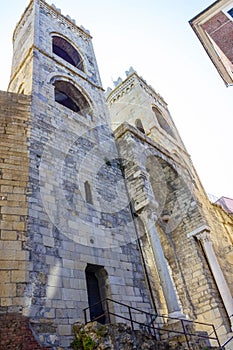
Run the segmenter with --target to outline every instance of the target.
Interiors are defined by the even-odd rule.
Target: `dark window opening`
[[[233,18],[233,8],[232,8],[228,11],[227,11],[229,15]]]
[[[84,184],[85,192],[85,198],[87,203],[92,204],[93,204],[92,193],[91,194],[91,189],[90,185],[88,181],[87,180]]]
[[[73,111],[87,117],[92,117],[92,113],[89,104],[86,99],[83,95],[75,86],[68,82],[62,81],[56,81],[54,84],[55,88],[54,92],[55,96],[54,95],[55,99],[56,102]]]
[[[53,52],[57,55],[65,60],[69,63],[73,65],[74,66],[76,66],[74,61],[73,60],[68,54],[67,52],[58,46],[54,44],[53,47]]]
[[[58,36],[53,36],[53,42],[52,46],[53,48],[53,53],[65,60],[67,62],[71,64],[84,72],[84,70],[83,61],[81,56],[75,48],[66,40]]]
[[[175,138],[175,136],[173,132],[171,127],[163,116],[161,112],[155,107],[152,107],[152,109],[155,115],[157,120],[160,127],[164,130],[171,136],[174,138]]]
[[[143,125],[141,121],[141,119],[136,119],[135,124],[136,128],[140,131],[145,134],[145,131]]]
[[[89,308],[90,312],[90,319],[93,320],[95,319],[98,323],[105,324],[106,322],[106,318],[103,306],[101,301],[106,298],[106,284],[107,274],[103,267],[96,265],[88,264],[85,271],[88,297]]]
[[[60,91],[55,89],[55,101],[68,108],[74,111],[75,112],[80,112],[80,109],[72,99],[63,92]]]

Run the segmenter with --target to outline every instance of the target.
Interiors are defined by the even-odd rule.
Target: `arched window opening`
[[[88,299],[90,314],[90,320],[95,320],[100,323],[105,324],[107,320],[106,319],[104,308],[104,303],[101,302],[107,298],[107,278],[108,276],[106,271],[103,266],[88,264],[85,271]]]
[[[90,116],[91,118],[91,110],[89,104],[86,99],[83,95],[75,86],[68,82],[62,81],[57,81],[54,83],[55,89],[54,93],[55,95],[55,101],[69,109],[84,116]]]
[[[135,124],[136,128],[140,131],[145,134],[145,130],[141,121],[141,119],[136,119]]]
[[[67,62],[71,64],[84,72],[83,60],[78,52],[68,41],[61,37],[57,36],[53,36],[52,49],[53,47],[53,53],[65,60]]]
[[[159,126],[164,130],[171,136],[174,138],[175,138],[175,136],[172,130],[172,129],[160,111],[160,110],[153,106],[152,109],[157,119]]]
[[[93,204],[92,193],[91,194],[91,189],[90,185],[88,181],[87,180],[84,184],[85,192],[85,198],[87,203],[92,204]]]
[[[55,101],[68,108],[74,111],[75,112],[80,112],[80,109],[78,105],[65,93],[60,91],[56,89],[55,90]]]

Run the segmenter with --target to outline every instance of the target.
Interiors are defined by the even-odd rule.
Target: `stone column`
[[[213,247],[210,237],[210,232],[206,230],[203,231],[203,232],[196,234],[197,239],[201,242],[204,251],[214,278],[226,310],[230,320],[231,326],[232,332],[233,330],[233,299],[230,291],[224,276],[221,268],[219,264],[215,253]]]
[[[155,224],[156,216],[155,211],[151,207],[147,206],[139,213],[139,216],[143,222],[151,245],[153,252],[154,258],[158,272],[167,306],[169,316],[174,317],[180,317],[184,318],[184,316],[181,312],[180,306],[179,306],[176,294],[168,268],[167,264],[159,237]]]

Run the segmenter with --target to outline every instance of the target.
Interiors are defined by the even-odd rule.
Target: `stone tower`
[[[63,16],[60,10],[42,0],[31,0],[15,29],[13,37],[14,50],[11,76],[8,92],[0,92],[0,129],[1,133],[0,154],[0,251],[0,333],[0,346],[16,346],[20,340],[28,349],[41,349],[32,341],[58,349],[68,349],[72,338],[72,324],[77,321],[84,322],[83,308],[88,308],[87,321],[98,317],[101,323],[109,322],[105,313],[107,305],[100,300],[110,299],[109,312],[128,317],[128,305],[137,308],[132,317],[143,323],[148,321],[142,311],[214,324],[222,341],[231,333],[233,322],[233,243],[233,220],[231,215],[209,201],[163,98],[131,68],[125,80],[118,79],[115,88],[107,91],[107,102],[101,82],[89,32],[67,16]],[[155,319],[161,327],[168,327],[163,317]],[[123,321],[116,316],[111,322]],[[7,340],[5,332],[10,332]]]
[[[160,314],[183,317],[201,322],[211,322],[217,327],[220,338],[224,339],[233,327],[233,321],[232,280],[226,266],[232,266],[232,252],[228,256],[223,253],[224,249],[232,251],[232,218],[225,212],[221,218],[209,201],[187,151],[181,139],[169,112],[167,104],[161,96],[139,76],[132,68],[127,72],[125,81],[119,78],[114,90],[108,89],[107,96],[116,142],[123,161],[126,183],[133,206],[137,225],[143,248],[143,252],[150,271],[151,282],[157,309]]]
[[[151,302],[145,278],[128,196],[113,135],[109,125],[110,119],[89,32],[83,28],[78,27],[70,17],[63,16],[60,10],[50,6],[42,0],[32,0],[17,25],[13,37],[14,51],[11,77],[7,96],[18,96],[19,104],[26,99],[27,114],[23,114],[26,126],[19,128],[24,155],[18,170],[25,172],[23,183],[20,175],[8,182],[8,187],[2,188],[6,206],[12,205],[11,210],[2,210],[6,227],[2,223],[6,262],[11,268],[11,278],[2,293],[2,305],[5,311],[28,317],[37,339],[43,344],[66,347],[71,343],[72,325],[75,321],[84,319],[82,309],[107,297],[151,311]],[[90,309],[90,317],[95,317],[102,313],[104,305]],[[20,223],[9,226],[10,211]],[[10,178],[9,169],[4,169],[3,177]],[[15,155],[19,146],[16,141],[14,148]],[[9,162],[9,153],[4,162]],[[10,118],[7,123],[14,124]]]

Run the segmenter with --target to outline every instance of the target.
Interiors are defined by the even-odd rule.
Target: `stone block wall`
[[[0,149],[0,247],[1,251],[0,258],[0,300],[1,310],[14,311],[20,311],[25,304],[24,293],[25,284],[28,280],[28,266],[29,254],[26,248],[27,244],[27,229],[28,209],[27,198],[28,192],[29,170],[28,166],[29,160],[28,142],[29,132],[30,97],[22,95],[4,92],[0,92],[0,132],[1,136]]]
[[[190,159],[168,111],[166,101],[135,73],[117,87],[109,96],[108,100],[113,118],[113,128],[126,121],[132,125],[122,125],[115,132],[117,146],[109,124],[110,118],[101,83],[89,33],[68,17],[63,16],[59,10],[41,0],[33,0],[23,15],[14,34],[14,54],[10,90],[16,93],[0,92],[0,221],[1,234],[0,279],[0,304],[2,313],[21,313],[30,319],[31,327],[39,342],[67,348],[71,340],[72,325],[76,320],[84,321],[82,309],[88,306],[86,269],[88,265],[98,266],[104,274],[105,285],[100,288],[105,296],[141,309],[151,311],[151,297],[145,275],[141,253],[138,244],[140,238],[144,252],[158,312],[167,313],[165,298],[140,218],[135,219],[129,204],[133,204],[135,211],[139,211],[149,202],[147,194],[153,192],[158,204],[156,227],[176,292],[183,311],[188,317],[222,326],[222,335],[229,330],[226,314],[217,288],[200,244],[189,232],[206,223],[210,226],[214,248],[229,285],[232,285],[232,218],[218,208],[210,205]],[[70,84],[77,89],[90,107],[91,114],[77,113],[55,100],[54,85],[59,80]],[[54,53],[52,49],[52,38],[54,33],[70,41],[79,52],[83,60],[84,72]],[[145,132],[135,128],[138,118],[142,122]],[[32,95],[32,104],[29,96],[18,95],[19,90]],[[159,117],[153,112],[153,105],[162,113]],[[120,306],[115,311],[125,315]],[[135,221],[138,228],[138,236],[135,228]]]
[[[61,14],[59,10],[41,0],[34,0],[30,4],[17,26],[14,36],[14,54],[12,76],[9,90],[17,92],[22,87],[25,93],[32,93],[27,171],[29,183],[28,187],[27,206],[28,221],[27,228],[28,241],[25,245],[25,259],[31,258],[26,270],[27,276],[27,284],[21,284],[21,291],[28,303],[22,304],[24,316],[29,317],[32,329],[41,343],[48,343],[65,348],[69,346],[73,323],[78,320],[84,321],[82,309],[89,306],[85,271],[88,265],[94,265],[102,268],[106,275],[106,285],[101,286],[106,296],[139,308],[151,309],[150,297],[148,292],[129,205],[129,200],[118,161],[119,157],[112,132],[109,126],[109,114],[100,80],[90,35],[83,29],[76,26],[73,20]],[[80,92],[91,108],[91,115],[75,112],[55,100],[54,83],[59,80],[68,82]],[[83,60],[84,72],[55,54],[52,49],[52,38],[55,34],[67,39],[79,52]],[[92,199],[88,204],[85,185],[88,181]],[[34,30],[29,33],[24,31],[31,26]],[[20,46],[24,37],[24,48]]]

